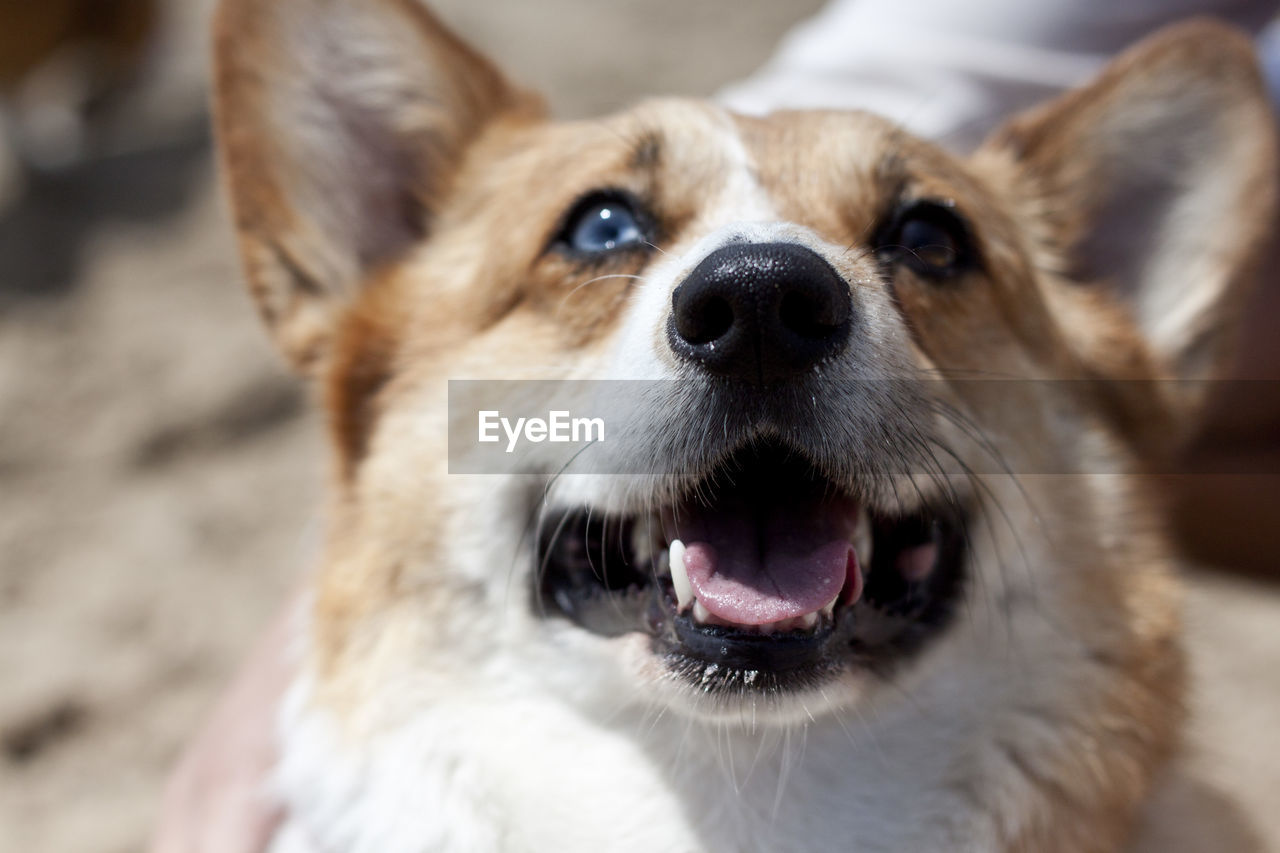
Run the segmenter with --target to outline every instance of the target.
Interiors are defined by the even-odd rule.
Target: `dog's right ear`
[[[510,85],[498,70],[442,26],[417,0],[223,0],[217,15],[214,46],[216,126],[241,251],[252,294],[280,349],[299,370],[308,371],[325,355],[340,308],[371,275],[426,237],[435,207],[449,190],[451,175],[469,144],[497,117],[541,114],[541,101]]]
[[[1004,158],[1014,167],[1004,182],[1021,201],[1026,222],[1048,229],[1057,245],[1058,266],[1067,279],[1122,308],[1169,376],[1202,381],[1219,375],[1230,349],[1231,331],[1275,229],[1277,156],[1275,115],[1248,36],[1212,20],[1194,20],[1163,29],[1122,53],[1091,83],[1010,120],[986,142],[977,157]]]

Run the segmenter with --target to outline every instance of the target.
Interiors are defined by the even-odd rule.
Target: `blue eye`
[[[644,243],[646,238],[638,216],[629,203],[622,198],[596,196],[581,203],[567,222],[563,240],[573,251],[587,254],[597,254]]]

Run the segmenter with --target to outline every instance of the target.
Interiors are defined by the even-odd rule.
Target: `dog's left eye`
[[[578,203],[568,217],[559,241],[573,252],[584,254],[600,254],[618,249],[640,245],[648,241],[642,218],[631,201],[620,195],[609,193],[591,195]]]
[[[918,199],[896,212],[889,222],[881,228],[876,243],[878,255],[887,262],[905,264],[919,274],[934,278],[945,278],[972,266],[975,257],[968,225],[950,203]]]

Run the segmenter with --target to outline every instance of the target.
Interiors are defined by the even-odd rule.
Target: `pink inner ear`
[[[356,270],[367,271],[399,256],[424,237],[427,212],[423,205],[426,175],[412,148],[413,141],[396,135],[393,123],[401,119],[393,113],[379,114],[354,101],[320,97],[331,111],[325,132],[309,144],[324,151],[311,151],[318,161],[329,163],[324,175],[315,175],[319,192],[332,193],[341,201],[329,201],[318,213],[325,217],[328,234],[355,260]]]

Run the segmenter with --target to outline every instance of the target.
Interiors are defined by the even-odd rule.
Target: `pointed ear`
[[[1276,146],[1273,114],[1249,39],[1225,25],[1203,20],[1170,27],[1122,54],[1091,84],[1012,120],[986,142],[978,155],[1012,159],[1015,192],[1028,202],[1027,212],[1045,225],[1069,277],[1090,286],[1108,288],[1122,303],[1172,376],[1203,379],[1218,372],[1233,323],[1265,245],[1275,237]]]
[[[223,0],[217,14],[215,42],[215,106],[219,145],[244,263],[253,295],[282,352],[300,369],[307,370],[325,353],[337,312],[372,272],[388,264],[426,236],[435,211],[468,144],[498,117],[540,114],[541,101],[512,87],[498,70],[445,29],[417,0]]]

